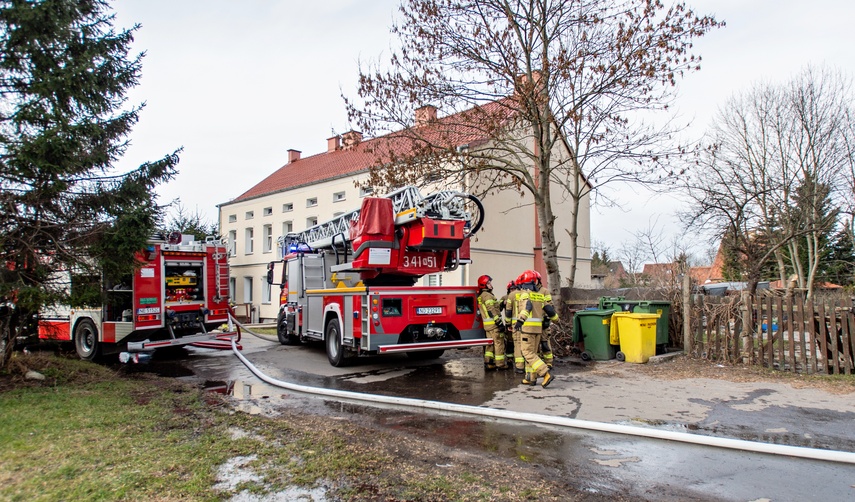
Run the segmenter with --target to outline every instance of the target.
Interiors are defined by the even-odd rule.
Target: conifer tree
[[[136,123],[143,105],[129,105],[124,94],[138,84],[143,54],[129,55],[134,33],[140,26],[116,31],[108,2],[97,0],[0,0],[0,211],[0,298],[15,305],[15,318],[21,320],[18,328],[33,330],[32,316],[48,305],[65,298],[65,287],[53,279],[56,271],[103,271],[116,275],[130,272],[134,264],[134,251],[141,248],[154,229],[160,212],[153,189],[174,176],[178,150],[128,172],[118,172],[114,164],[125,152],[132,126]],[[10,342],[16,328],[9,315],[4,322],[3,341]],[[6,360],[10,351],[5,349],[0,364]]]

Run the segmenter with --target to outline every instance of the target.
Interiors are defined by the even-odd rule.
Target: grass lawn
[[[260,496],[302,493],[298,490],[321,490],[327,500],[567,500],[573,498],[560,483],[529,478],[524,491],[515,490],[509,475],[500,483],[490,482],[499,472],[515,470],[527,477],[526,468],[478,458],[460,462],[454,469],[437,469],[438,460],[448,453],[443,446],[360,426],[344,420],[301,414],[299,410],[284,410],[282,416],[268,417],[235,411],[227,396],[211,393],[188,384],[123,367],[114,368],[47,353],[15,354],[8,368],[0,374],[0,415],[4,418],[0,436],[0,500],[222,500],[244,491]],[[25,380],[23,376],[29,368],[44,374],[45,380]],[[228,465],[240,465],[241,475],[221,473]]]

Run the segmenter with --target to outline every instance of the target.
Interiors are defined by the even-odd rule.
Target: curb
[[[675,358],[675,357],[683,355],[685,353],[682,351],[678,351],[676,352],[672,352],[664,354],[652,356],[648,361],[649,364],[660,364]]]

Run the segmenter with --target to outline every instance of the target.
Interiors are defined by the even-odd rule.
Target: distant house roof
[[[343,148],[337,142],[337,138],[330,138],[328,151],[300,159],[299,152],[292,150],[295,158],[225,205],[320,182],[353,175],[367,170],[388,156],[416,151],[415,136],[453,147],[460,145],[473,145],[485,139],[488,133],[477,125],[473,125],[477,117],[488,114],[492,117],[508,117],[514,108],[506,105],[505,99],[436,119],[436,109],[431,106],[421,108],[416,111],[416,126],[407,130],[418,134],[410,135],[398,132],[363,141],[359,132],[345,133]],[[356,140],[348,143],[348,135],[355,135]],[[428,114],[419,114],[427,108]]]
[[[711,266],[693,267],[690,270],[690,275],[694,282],[701,285],[711,283],[719,282],[723,281],[724,252],[722,243],[720,245],[718,251]]]
[[[652,264],[645,264],[643,267],[642,274],[652,278],[663,278],[673,276],[677,266],[677,263],[654,263]]]

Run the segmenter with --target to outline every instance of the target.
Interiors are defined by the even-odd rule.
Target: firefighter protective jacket
[[[477,299],[480,311],[483,319],[484,327],[486,331],[491,331],[498,328],[497,323],[501,322],[499,303],[491,291],[485,289],[481,291]]]
[[[541,334],[544,315],[552,321],[559,319],[552,303],[551,295],[547,289],[542,287],[536,291],[532,290],[529,286],[525,286],[516,294],[517,316],[516,326],[520,327],[523,333],[534,334]]]

